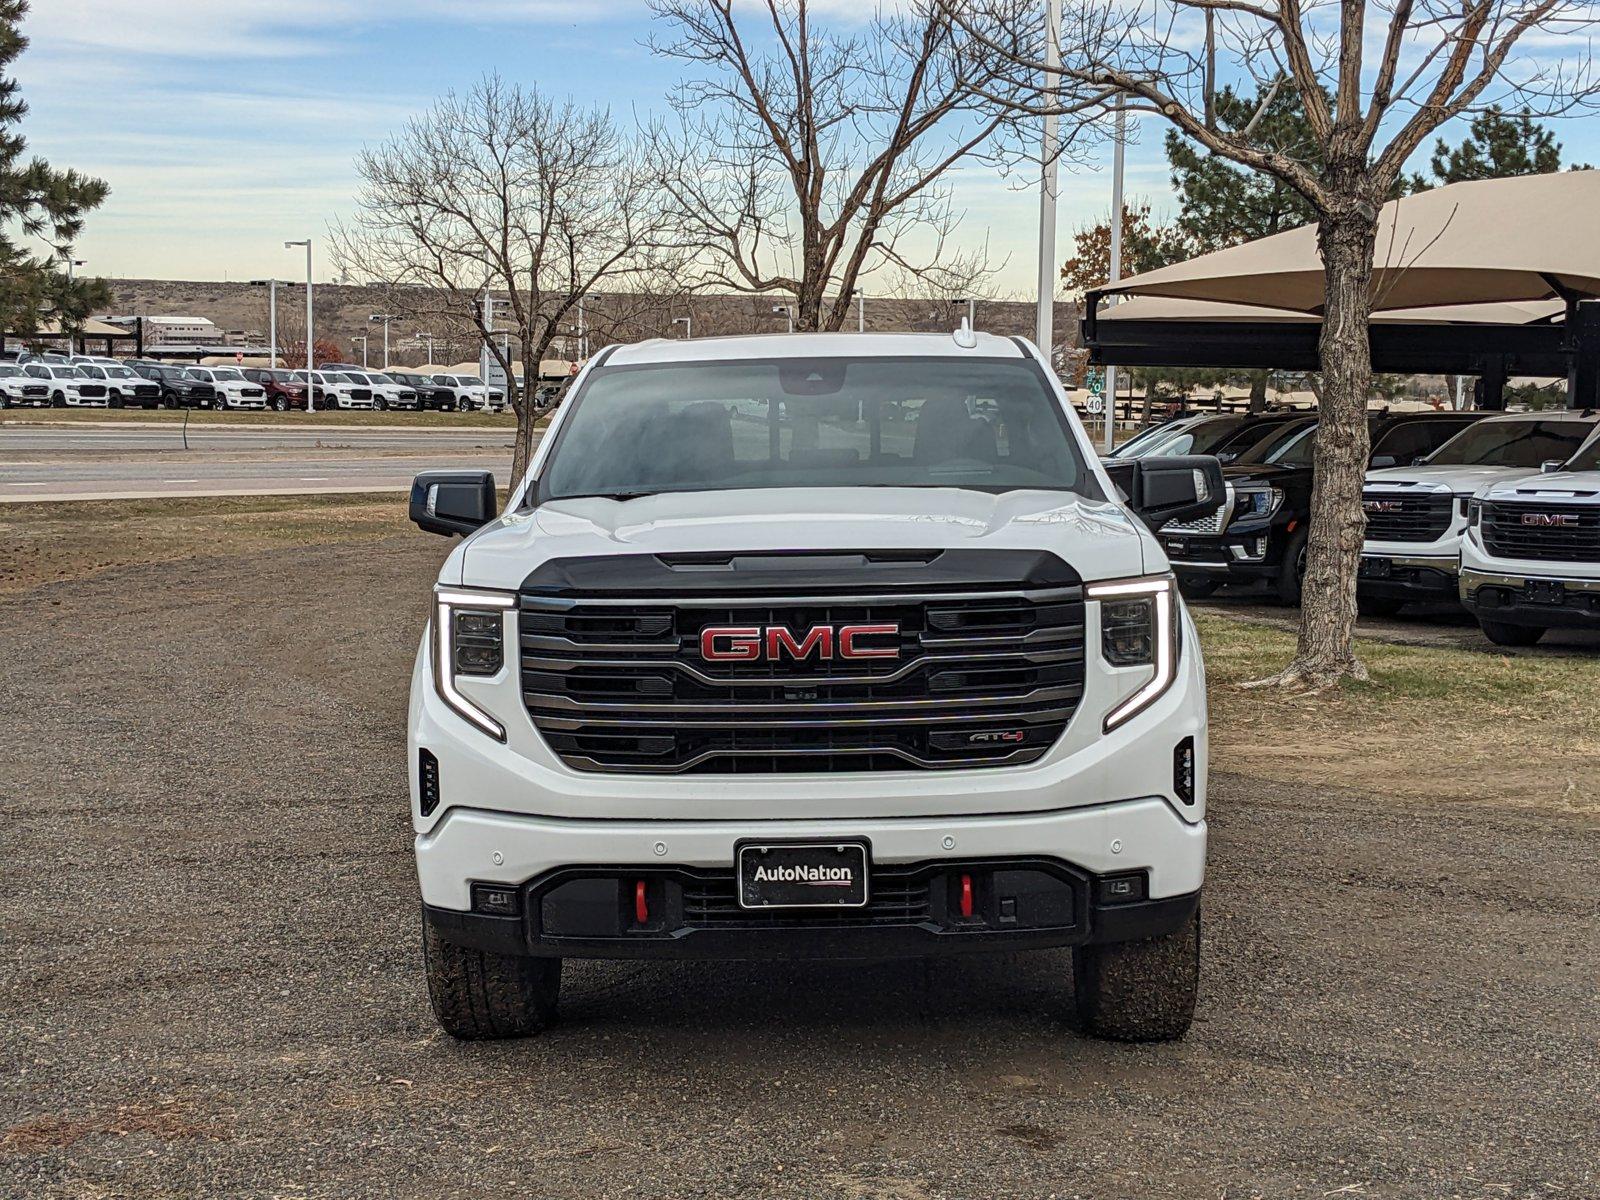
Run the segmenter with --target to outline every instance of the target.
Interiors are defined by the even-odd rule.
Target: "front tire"
[[[1407,605],[1405,600],[1391,597],[1363,596],[1358,593],[1357,601],[1359,613],[1364,616],[1380,618],[1388,618],[1396,615]]]
[[[1531,647],[1540,641],[1547,631],[1547,627],[1512,624],[1485,619],[1480,617],[1479,624],[1485,636],[1494,644],[1509,647]]]
[[[1306,561],[1308,534],[1306,529],[1301,529],[1289,538],[1273,584],[1273,593],[1278,602],[1286,606],[1298,606],[1301,598]]]
[[[67,407],[67,402],[64,393],[57,391],[52,398],[52,406],[56,408],[63,408]]]
[[[1182,927],[1172,933],[1145,940],[1083,946],[1074,949],[1075,1003],[1081,1029],[1092,1036],[1121,1041],[1166,1041],[1181,1038],[1192,1024],[1198,993],[1200,936],[1200,913],[1197,907]]]
[[[282,413],[289,411],[290,406],[287,397],[281,395],[274,397],[273,404],[274,411]]]
[[[1179,592],[1187,599],[1201,599],[1209,597],[1217,591],[1219,584],[1217,580],[1181,576],[1177,576]]]
[[[461,946],[442,940],[432,926],[424,920],[424,956],[430,1000],[439,1025],[454,1038],[465,1040],[500,1039],[531,1036],[547,1028],[556,1018],[560,985],[561,959],[502,955]]]
[[[383,397],[376,397],[373,401],[373,407],[375,411],[385,411],[388,407],[387,402]]]

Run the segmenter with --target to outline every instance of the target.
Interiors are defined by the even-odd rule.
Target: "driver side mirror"
[[[1129,506],[1153,530],[1168,522],[1193,520],[1211,513],[1221,506],[1225,497],[1225,487],[1220,464],[1216,457],[1208,455],[1155,456],[1104,464],[1113,481],[1123,493]]]
[[[409,504],[409,518],[422,530],[448,536],[470,534],[496,517],[498,508],[494,476],[491,472],[469,471],[428,471],[417,474],[412,486]]]

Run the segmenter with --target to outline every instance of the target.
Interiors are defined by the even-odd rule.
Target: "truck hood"
[[[1502,480],[1482,493],[1483,498],[1494,500],[1531,500],[1546,499],[1570,502],[1600,504],[1600,471],[1562,472],[1549,474],[1529,473],[1525,471],[1512,478]]]
[[[1440,493],[1471,494],[1484,485],[1529,474],[1530,468],[1486,465],[1454,465],[1441,464],[1376,469],[1366,472],[1366,487],[1420,493]]]
[[[445,583],[513,590],[541,563],[555,558],[732,551],[854,550],[975,548],[1040,549],[1054,552],[1089,581],[1132,576],[1166,566],[1155,540],[1121,506],[1053,491],[1016,491],[998,495],[958,489],[850,488],[787,488],[659,494],[628,501],[589,498],[546,502],[533,511],[505,515],[457,547],[440,574]]]
[[[1223,467],[1224,480],[1236,487],[1245,484],[1279,484],[1286,480],[1309,478],[1309,468],[1297,466],[1292,467],[1266,463],[1236,464]]]

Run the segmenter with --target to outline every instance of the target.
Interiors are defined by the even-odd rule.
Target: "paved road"
[[[434,468],[509,470],[511,432],[495,429],[434,429],[400,430],[352,426],[295,429],[190,426],[186,450],[180,422],[154,424],[75,426],[0,426],[0,502],[391,490],[404,489],[419,470]]]

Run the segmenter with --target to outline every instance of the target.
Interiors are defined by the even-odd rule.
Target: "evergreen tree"
[[[1526,109],[1514,116],[1507,116],[1497,107],[1491,106],[1471,120],[1468,136],[1454,149],[1442,138],[1437,141],[1430,163],[1431,179],[1418,174],[1412,177],[1412,191],[1419,191],[1456,182],[1555,172],[1561,169],[1561,147],[1550,130],[1533,119]]]
[[[60,267],[82,229],[85,215],[103,202],[109,191],[107,183],[71,170],[57,170],[38,157],[22,159],[27,143],[17,128],[28,109],[8,69],[28,44],[19,27],[29,8],[27,0],[0,0],[0,328],[9,333],[32,333],[42,318],[57,318],[66,329],[80,324],[90,311],[109,302],[109,290],[100,279],[70,279]],[[42,259],[26,247],[28,241],[44,243],[53,253]]]
[[[1177,224],[1199,253],[1216,251],[1313,222],[1317,218],[1314,209],[1300,193],[1276,177],[1239,166],[1228,159],[1209,153],[1175,132],[1167,132],[1165,147],[1173,185],[1181,206]],[[1224,88],[1213,98],[1216,126],[1233,134],[1251,128],[1250,141],[1258,148],[1284,153],[1311,164],[1317,161],[1317,147],[1298,94],[1293,88],[1261,89],[1253,96],[1242,96],[1231,88]]]

